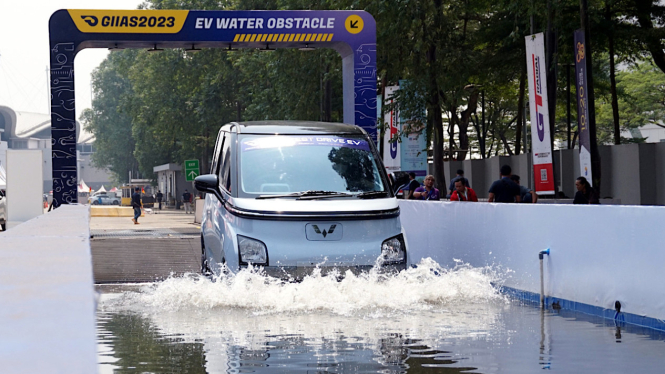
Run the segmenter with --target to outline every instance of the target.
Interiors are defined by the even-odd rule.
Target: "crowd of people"
[[[520,176],[512,173],[512,168],[508,165],[503,165],[500,170],[500,178],[492,183],[488,192],[488,202],[501,203],[538,203],[538,193],[520,184]],[[408,192],[404,199],[417,200],[441,200],[440,191],[434,187],[435,181],[433,175],[427,175],[422,186],[416,179],[416,174],[410,171],[409,176]],[[456,175],[451,181],[446,196],[450,201],[471,202],[478,202],[477,194],[471,187],[468,179],[464,177],[464,170],[458,169]],[[585,177],[578,177],[575,184],[577,189],[574,199],[573,204],[599,204],[598,196]]]

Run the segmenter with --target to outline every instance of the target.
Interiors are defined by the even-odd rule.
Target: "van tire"
[[[0,229],[1,227],[2,231],[6,231],[6,223],[2,223],[1,225],[0,223]]]

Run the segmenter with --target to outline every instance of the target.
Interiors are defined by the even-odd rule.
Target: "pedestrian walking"
[[[159,189],[156,195],[156,197],[158,204],[158,208],[161,212],[162,208],[162,203],[163,195]]]
[[[134,217],[132,220],[135,224],[139,224],[138,219],[141,215],[142,204],[141,197],[140,188],[136,186],[135,191],[132,195],[131,199],[131,203],[134,210]]]
[[[518,185],[509,178],[512,174],[512,168],[508,165],[503,165],[500,170],[500,180],[494,181],[489,190],[488,202],[510,203],[517,202],[521,202],[520,191],[519,185]]]
[[[190,194],[186,188],[182,196],[186,214],[192,213],[191,206],[192,196],[191,192]]]

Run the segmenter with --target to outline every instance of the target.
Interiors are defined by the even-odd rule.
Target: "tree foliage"
[[[554,62],[548,67],[557,81],[553,135],[556,145],[567,143],[567,66],[573,62],[573,32],[580,27],[579,0],[549,0],[541,3],[528,0],[336,0],[150,0],[142,6],[157,9],[201,9],[206,10],[259,9],[364,9],[377,20],[378,89],[404,82],[396,98],[404,117],[411,119],[408,128],[425,128],[438,186],[446,189],[442,166],[445,159],[485,158],[490,156],[522,153],[528,98],[526,78],[525,37],[533,32],[543,32],[550,24]],[[94,74],[95,99],[92,110],[84,113],[82,120],[97,137],[95,164],[109,167],[119,180],[125,180],[128,170],[139,171],[147,178],[153,177],[153,166],[193,158],[200,159],[204,170],[208,167],[219,126],[230,121],[273,119],[343,121],[341,58],[332,50],[303,51],[282,49],[274,51],[205,49],[197,53],[169,49],[159,53],[131,50],[113,52]],[[589,8],[597,101],[598,141],[611,144],[616,121],[624,131],[652,122],[659,124],[664,113],[663,94],[665,64],[662,41],[664,8],[656,1],[630,0],[589,0]],[[573,132],[576,127],[576,104],[572,103]],[[617,104],[617,112],[612,110],[613,97]]]

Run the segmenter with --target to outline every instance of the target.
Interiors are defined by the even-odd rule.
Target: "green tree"
[[[621,126],[621,131],[630,131],[645,125],[652,124],[665,128],[661,119],[665,117],[665,75],[652,61],[637,64],[617,74],[617,89],[619,93],[619,98],[618,102],[620,110]],[[601,96],[598,100],[597,118],[598,130],[598,140],[600,144],[613,144],[613,136],[612,108],[607,96]],[[621,143],[636,142],[643,142],[645,138],[622,138]]]
[[[126,72],[133,63],[137,51],[128,50],[118,53],[113,53],[92,73],[92,86],[95,94],[92,109],[86,110],[81,114],[81,120],[86,129],[95,135],[95,147],[96,151],[92,156],[93,165],[98,168],[107,168],[111,171],[113,179],[118,183],[129,182],[129,171],[138,172],[138,161],[134,156],[135,140],[132,134],[132,119],[129,113],[124,110],[124,104],[131,101],[134,93],[131,82]]]

